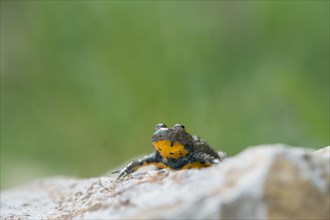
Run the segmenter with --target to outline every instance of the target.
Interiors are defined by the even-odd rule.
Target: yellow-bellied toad
[[[185,129],[184,125],[178,124],[174,125],[173,128],[169,128],[164,124],[156,124],[155,131],[151,139],[155,151],[153,153],[138,160],[130,162],[126,167],[121,170],[117,179],[132,173],[143,166],[150,165],[154,165],[160,169],[167,168],[175,170],[195,168],[201,168],[211,166],[211,165],[220,163],[227,155],[223,152],[216,152],[208,145],[206,141],[194,135],[190,135]]]

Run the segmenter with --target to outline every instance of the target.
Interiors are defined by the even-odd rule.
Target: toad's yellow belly
[[[155,148],[159,153],[162,157],[168,158],[172,158],[177,159],[186,156],[189,152],[190,151],[186,150],[184,146],[178,142],[174,142],[172,145],[170,140],[161,140],[159,141],[153,142],[153,144]]]
[[[208,163],[192,162],[193,163],[189,163],[182,167],[181,169],[185,169],[198,168],[202,168],[211,166],[213,164]]]

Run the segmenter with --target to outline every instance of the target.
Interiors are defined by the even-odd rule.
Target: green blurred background
[[[267,143],[285,143],[295,146],[319,148],[329,145],[329,1],[321,1],[140,1],[1,1],[1,189],[7,188],[41,176],[60,175],[71,175],[81,177],[96,176],[124,163],[131,158],[152,151],[150,140],[156,123],[163,122],[171,126],[176,123],[183,123],[189,131],[206,139],[215,149],[227,151],[231,156],[249,146]]]

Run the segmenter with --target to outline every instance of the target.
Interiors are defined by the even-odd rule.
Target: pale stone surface
[[[165,170],[148,172],[136,174],[131,178],[118,183],[114,189],[110,189],[113,177],[102,177],[87,179],[80,179],[57,177],[39,180],[24,186],[1,192],[1,219],[57,219],[61,218],[88,219],[171,219],[175,218],[192,219],[313,219],[329,219],[330,175],[330,146],[317,151],[301,148],[293,148],[282,145],[265,145],[248,149],[237,155],[224,160],[222,164],[199,170],[195,169],[178,171],[174,172]]]

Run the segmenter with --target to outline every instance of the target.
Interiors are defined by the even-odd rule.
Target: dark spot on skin
[[[162,149],[159,149],[157,150],[162,151]]]
[[[304,157],[303,158],[306,160],[310,160],[310,155],[306,154],[302,156]]]
[[[182,153],[181,150],[179,154],[182,156]]]
[[[173,147],[174,143],[172,141],[170,146]]]
[[[170,155],[173,155],[172,151],[171,153],[170,151]]]

